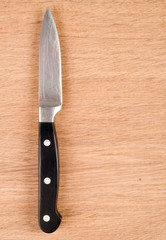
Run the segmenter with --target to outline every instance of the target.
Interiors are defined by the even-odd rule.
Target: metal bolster
[[[54,118],[57,113],[61,110],[61,106],[58,106],[54,107],[39,107],[39,122],[54,122]]]

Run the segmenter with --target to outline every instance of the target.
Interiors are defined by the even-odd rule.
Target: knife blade
[[[61,111],[62,103],[62,90],[61,67],[61,59],[60,46],[57,29],[52,15],[48,7],[44,16],[40,35],[39,56],[39,225],[42,231],[49,233],[54,232],[59,226],[61,221],[61,217],[57,210],[56,204],[57,200],[58,188],[58,152],[55,128],[54,125],[54,118],[57,112]]]

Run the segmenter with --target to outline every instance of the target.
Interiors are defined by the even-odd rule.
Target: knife
[[[54,232],[59,226],[61,221],[61,217],[57,210],[56,204],[57,200],[58,186],[58,153],[56,135],[54,125],[54,120],[55,114],[61,110],[62,104],[62,91],[61,68],[61,59],[60,46],[57,29],[52,15],[48,7],[45,13],[40,35],[39,58],[39,225],[42,231],[49,233]]]

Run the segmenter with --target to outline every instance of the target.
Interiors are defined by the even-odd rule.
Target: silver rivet
[[[47,176],[44,180],[45,185],[46,184],[50,184],[51,183],[51,179],[48,177]]]
[[[43,219],[45,222],[49,222],[50,220],[50,216],[49,215],[45,215],[44,214]]]
[[[44,139],[44,145],[46,146],[50,146],[51,143],[50,140],[46,139],[45,141]]]

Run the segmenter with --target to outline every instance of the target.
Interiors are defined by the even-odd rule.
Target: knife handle
[[[46,122],[40,122],[39,125],[39,225],[42,231],[47,233],[51,233],[55,231],[59,226],[61,221],[61,217],[58,212],[56,206],[57,197],[58,189],[58,156],[56,136],[55,132],[54,123],[52,122],[44,123]]]

